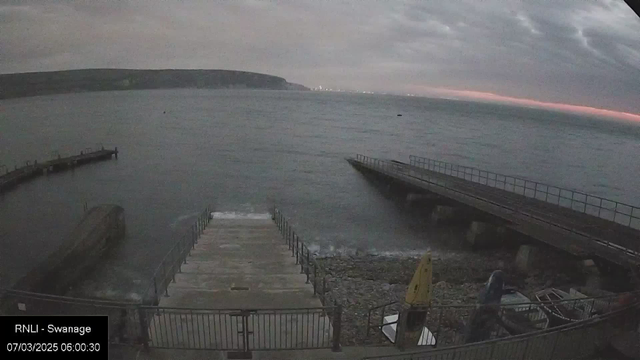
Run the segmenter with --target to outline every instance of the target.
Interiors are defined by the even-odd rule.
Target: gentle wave
[[[345,247],[337,247],[333,246],[323,247],[313,244],[308,246],[311,253],[318,257],[362,256],[376,256],[394,258],[421,258],[429,249],[417,250],[397,250],[393,251],[385,250],[380,250],[373,248],[368,249]],[[432,256],[436,258],[452,257],[456,255],[455,253],[441,252],[431,250]]]
[[[185,220],[198,215],[200,213],[198,212],[195,212],[188,214],[177,217],[170,225],[170,226],[173,230],[177,225],[179,223]]]
[[[212,212],[211,214],[213,218],[220,219],[271,219],[271,214],[267,213],[254,213],[232,212]]]

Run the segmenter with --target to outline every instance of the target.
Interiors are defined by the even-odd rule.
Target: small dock
[[[4,192],[22,183],[34,178],[48,173],[64,171],[70,169],[93,162],[107,160],[113,157],[118,158],[118,150],[116,146],[115,150],[110,150],[102,148],[101,150],[85,152],[81,151],[79,155],[64,157],[59,157],[55,159],[39,163],[37,160],[32,163],[27,162],[25,166],[19,168],[17,167],[11,172],[7,167],[4,174],[0,175],[0,193]]]
[[[314,296],[313,289],[288,248],[270,214],[252,214],[245,216],[229,216],[224,213],[214,213],[211,223],[203,231],[201,236],[167,290],[168,296],[160,297],[158,314],[150,318],[150,346],[157,348],[202,349],[237,351],[328,348],[332,347],[332,328],[329,318],[318,297]]]

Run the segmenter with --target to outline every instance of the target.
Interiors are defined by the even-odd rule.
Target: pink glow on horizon
[[[458,96],[466,98],[496,102],[504,102],[526,106],[530,106],[582,114],[592,115],[610,118],[614,118],[629,121],[640,122],[640,114],[631,113],[585,106],[546,102],[528,99],[505,96],[487,92],[464,90],[456,90],[441,88],[435,88],[420,86],[412,86],[417,91],[421,90],[448,96]]]

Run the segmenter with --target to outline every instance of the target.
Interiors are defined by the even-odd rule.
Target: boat
[[[590,317],[609,312],[616,301],[617,294],[603,290],[584,287],[570,288],[570,297],[579,299],[584,298],[586,299],[582,301],[585,313]]]
[[[423,324],[427,313],[426,309],[430,304],[431,300],[432,278],[432,261],[430,252],[426,252],[423,256],[407,289],[405,300],[405,304],[409,306],[406,320],[405,341],[412,341],[417,340],[417,346],[436,346],[436,339],[432,332],[424,325],[421,330],[418,324]],[[381,332],[390,342],[395,344],[397,333],[397,325],[400,313],[383,317]],[[417,335],[420,330],[420,336]],[[410,325],[412,323],[417,326]]]
[[[542,308],[552,320],[553,325],[561,325],[586,319],[591,316],[591,310],[586,301],[581,301],[579,296],[573,291],[573,295],[564,291],[554,288],[549,288],[536,292],[535,296],[538,301],[542,303]],[[582,297],[587,297],[583,295]]]
[[[511,335],[517,335],[545,329],[549,326],[549,319],[539,304],[532,303],[528,297],[514,289],[505,288],[500,301],[501,305],[500,317],[504,328]]]
[[[383,320],[382,332],[387,339],[392,343],[395,343],[396,335],[397,330],[398,314],[393,315],[385,316]],[[425,326],[422,331],[419,339],[417,345],[420,346],[436,346],[436,338],[429,329]]]

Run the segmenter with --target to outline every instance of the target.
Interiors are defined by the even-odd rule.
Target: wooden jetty
[[[70,169],[93,162],[111,159],[113,157],[118,158],[118,147],[112,150],[102,148],[99,150],[88,152],[82,152],[78,155],[63,157],[57,156],[59,158],[43,162],[34,161],[32,164],[28,162],[25,166],[19,168],[17,167],[12,171],[6,170],[5,174],[0,175],[0,193],[4,192],[22,183],[31,179],[48,173],[64,171]]]

